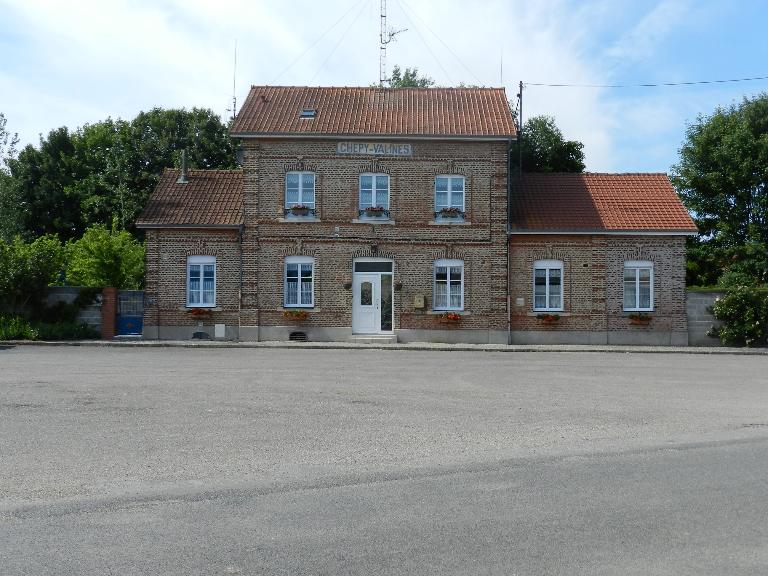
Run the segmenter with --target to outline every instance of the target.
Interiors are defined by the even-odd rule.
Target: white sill
[[[281,217],[277,219],[278,222],[285,223],[292,223],[315,222],[320,222],[320,218],[309,216],[304,217],[297,217],[287,218]]]
[[[202,309],[208,311],[220,311],[223,309],[215,305],[210,306],[199,305],[201,306],[195,305],[187,305],[178,309],[184,311],[188,311],[196,309]]]
[[[395,221],[391,219],[377,218],[366,218],[360,219],[358,218],[351,221],[354,224],[375,224],[394,225]]]
[[[653,312],[653,309],[623,309],[623,312],[630,314],[639,313],[644,313],[649,314]]]
[[[319,311],[321,309],[315,307],[314,305],[292,305],[288,306],[283,306],[279,309],[280,311],[301,310],[315,310]]]
[[[433,226],[440,226],[444,225],[449,226],[458,226],[465,225],[463,226],[471,225],[471,222],[464,220],[455,219],[453,220],[432,220],[428,222],[428,225]]]

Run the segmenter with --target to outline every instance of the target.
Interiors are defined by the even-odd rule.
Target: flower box
[[[453,312],[448,312],[437,316],[437,321],[441,323],[451,325],[455,325],[459,323],[461,319],[461,315],[457,313]]]
[[[443,208],[436,214],[439,216],[445,218],[459,218],[464,216],[463,211],[458,208],[454,207],[446,207],[448,208]]]
[[[628,318],[631,325],[647,326],[651,321],[652,317],[646,313],[633,313],[628,315]]]
[[[543,313],[537,315],[536,318],[546,324],[553,324],[559,322],[560,318],[560,314]]]
[[[194,318],[207,318],[211,316],[211,308],[202,308],[196,307],[194,308],[189,308],[186,313],[190,316]]]
[[[291,214],[298,216],[305,216],[309,215],[310,211],[310,207],[303,205],[295,205],[290,208]]]
[[[286,319],[294,321],[302,321],[308,319],[309,313],[305,310],[283,310],[283,315]]]
[[[365,207],[364,211],[367,216],[381,216],[385,214],[386,210],[383,206],[374,206],[370,207]]]

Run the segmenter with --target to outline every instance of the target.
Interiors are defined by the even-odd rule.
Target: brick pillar
[[[117,301],[117,289],[113,287],[104,287],[102,294],[101,319],[101,338],[105,340],[110,340],[114,338],[116,331]]]

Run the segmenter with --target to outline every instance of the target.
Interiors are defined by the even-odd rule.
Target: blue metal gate
[[[144,295],[144,291],[126,290],[120,290],[118,294],[117,335],[124,336],[141,335],[143,326]]]

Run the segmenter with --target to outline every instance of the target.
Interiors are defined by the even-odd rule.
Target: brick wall
[[[685,239],[679,236],[515,235],[510,237],[510,294],[512,305],[511,327],[513,332],[533,331],[550,335],[537,335],[543,341],[570,341],[568,333],[580,333],[578,341],[589,342],[586,334],[593,334],[592,342],[680,344],[684,334],[687,342],[687,325],[685,307]],[[626,260],[646,260],[654,263],[654,301],[651,324],[645,326],[632,326],[623,307],[623,267]],[[533,267],[535,260],[551,260],[563,261],[563,311],[558,322],[548,325],[537,319],[533,307]],[[517,304],[520,297],[524,300],[522,305]]]
[[[240,263],[238,230],[194,229],[170,229],[158,230],[147,230],[146,243],[146,284],[144,317],[145,335],[158,337],[156,327],[188,327],[185,331],[167,332],[167,337],[190,337],[202,321],[204,331],[213,335],[212,325],[219,323],[232,327],[238,326]],[[210,316],[202,320],[189,316],[186,305],[186,269],[188,256],[216,256],[216,307],[211,310]]]
[[[406,158],[377,158],[336,155],[336,141],[260,141],[244,141],[245,207],[243,325],[277,326],[287,324],[282,314],[284,257],[302,255],[315,257],[315,307],[304,326],[351,327],[352,293],[342,285],[352,279],[352,263],[355,257],[387,257],[395,261],[395,283],[402,283],[402,291],[395,293],[395,330],[440,328],[433,314],[413,309],[413,294],[424,294],[431,309],[433,262],[439,258],[453,258],[465,260],[465,314],[460,328],[483,330],[506,330],[506,147],[505,143],[412,142],[413,156]],[[390,175],[390,213],[393,224],[358,223],[358,176],[364,172],[382,172]],[[283,218],[285,173],[294,170],[315,172],[317,222],[291,221]],[[465,222],[457,224],[436,224],[434,217],[434,177],[440,174],[459,174],[465,177]]]

